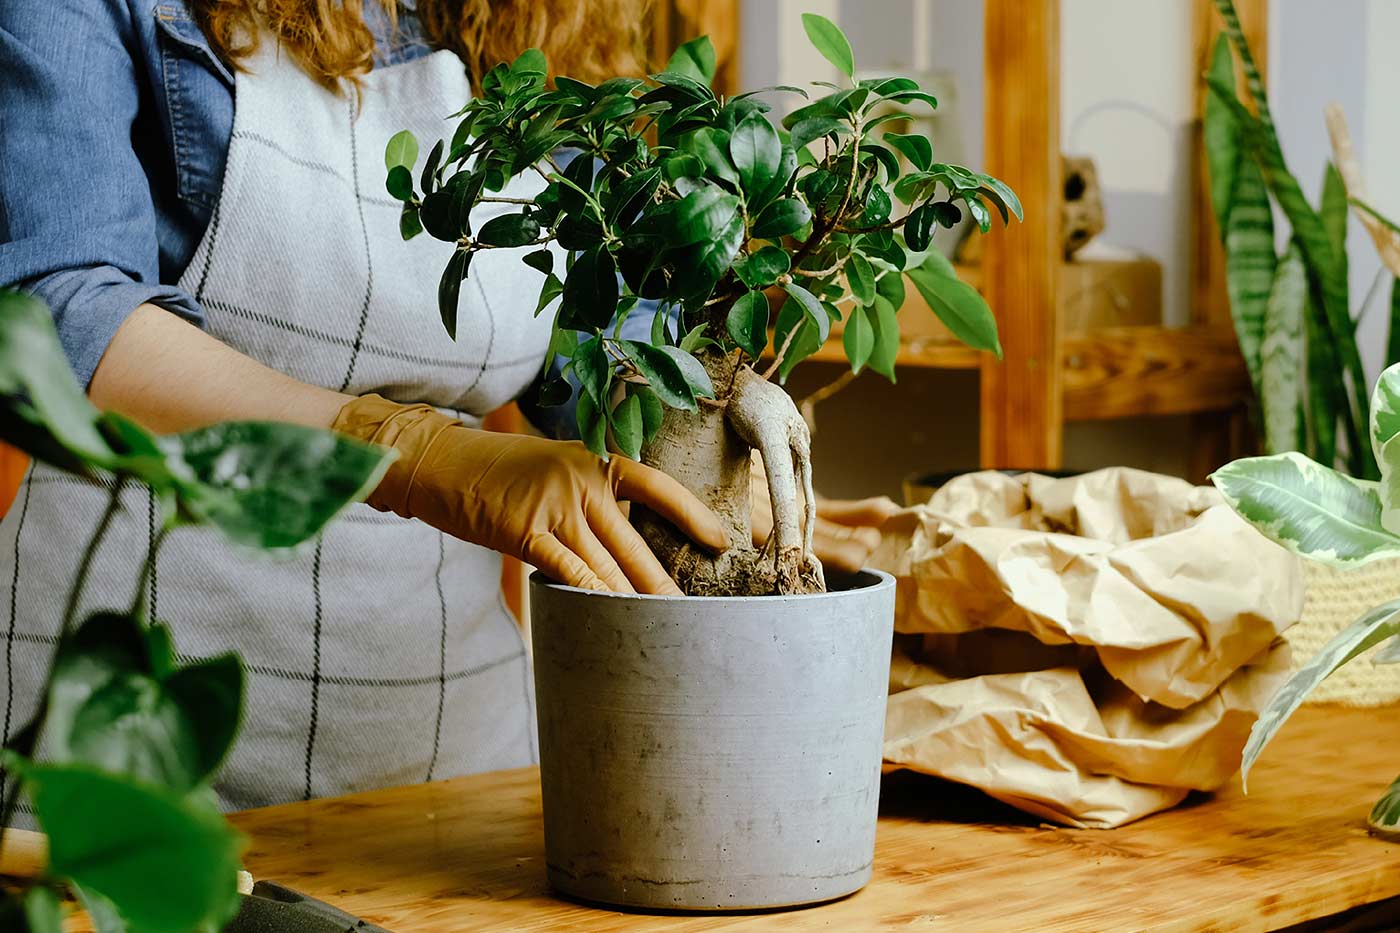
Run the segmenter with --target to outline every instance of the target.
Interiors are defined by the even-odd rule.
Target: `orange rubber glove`
[[[367,501],[375,508],[418,519],[462,539],[524,560],[559,582],[588,589],[680,595],[680,590],[623,513],[618,500],[638,501],[666,519],[698,543],[717,552],[729,546],[720,520],[676,480],[657,470],[616,455],[605,462],[578,443],[472,429],[426,405],[403,405],[369,394],[346,403],[331,426],[340,433],[395,449],[400,455]]]

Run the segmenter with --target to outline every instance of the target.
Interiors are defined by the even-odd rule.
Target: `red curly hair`
[[[595,83],[614,76],[640,74],[644,67],[644,29],[651,0],[417,0],[416,10],[426,41],[434,48],[453,50],[465,63],[475,88],[481,76],[498,62],[512,60],[526,48],[539,48],[546,54],[552,72]],[[233,67],[253,52],[262,36],[270,34],[309,75],[328,88],[339,88],[343,79],[355,83],[373,67],[374,38],[364,20],[364,2],[381,2],[392,19],[396,19],[397,0],[196,0],[193,4],[198,22],[216,53]]]

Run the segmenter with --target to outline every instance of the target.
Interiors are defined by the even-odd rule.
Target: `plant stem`
[[[170,531],[169,527],[163,527],[155,536],[151,543],[143,565],[131,608],[131,614],[140,619],[144,619],[147,609],[147,601],[148,585],[154,573],[155,566],[159,551]]]
[[[60,645],[70,630],[78,608],[79,602],[97,552],[115,517],[120,508],[120,497],[125,484],[125,478],[117,478],[109,501],[91,540],[84,552],[68,597],[61,623],[59,638]]]
[[[801,328],[801,325],[792,327],[782,346],[777,352],[772,363],[760,374],[760,378],[766,380],[771,379],[772,375],[777,371],[783,359],[787,353]]]

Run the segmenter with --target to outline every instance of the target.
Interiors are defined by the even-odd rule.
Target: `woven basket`
[[[1301,620],[1286,631],[1286,638],[1293,647],[1295,668],[1304,663],[1338,632],[1375,606],[1400,596],[1400,560],[1385,560],[1352,570],[1339,570],[1311,561],[1303,561],[1306,584],[1306,597]],[[1308,702],[1333,703],[1356,707],[1382,706],[1400,701],[1400,664],[1374,665],[1371,658],[1387,644],[1383,643],[1339,669],[1317,687],[1308,697]]]

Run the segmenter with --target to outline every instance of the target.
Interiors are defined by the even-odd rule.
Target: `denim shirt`
[[[50,305],[62,345],[78,378],[86,386],[118,327],[141,303],[155,304],[199,325],[204,314],[193,296],[175,286],[204,233],[220,191],[232,129],[235,101],[233,72],[212,53],[185,0],[26,0],[0,3],[0,284],[24,288]],[[378,3],[365,0],[365,18],[377,38],[376,65],[390,65],[428,53],[410,3],[403,3],[396,34]],[[530,412],[537,425],[554,435],[576,433],[570,409]],[[624,326],[629,333],[646,334],[654,309],[635,310]],[[535,295],[520,298],[533,309]]]

